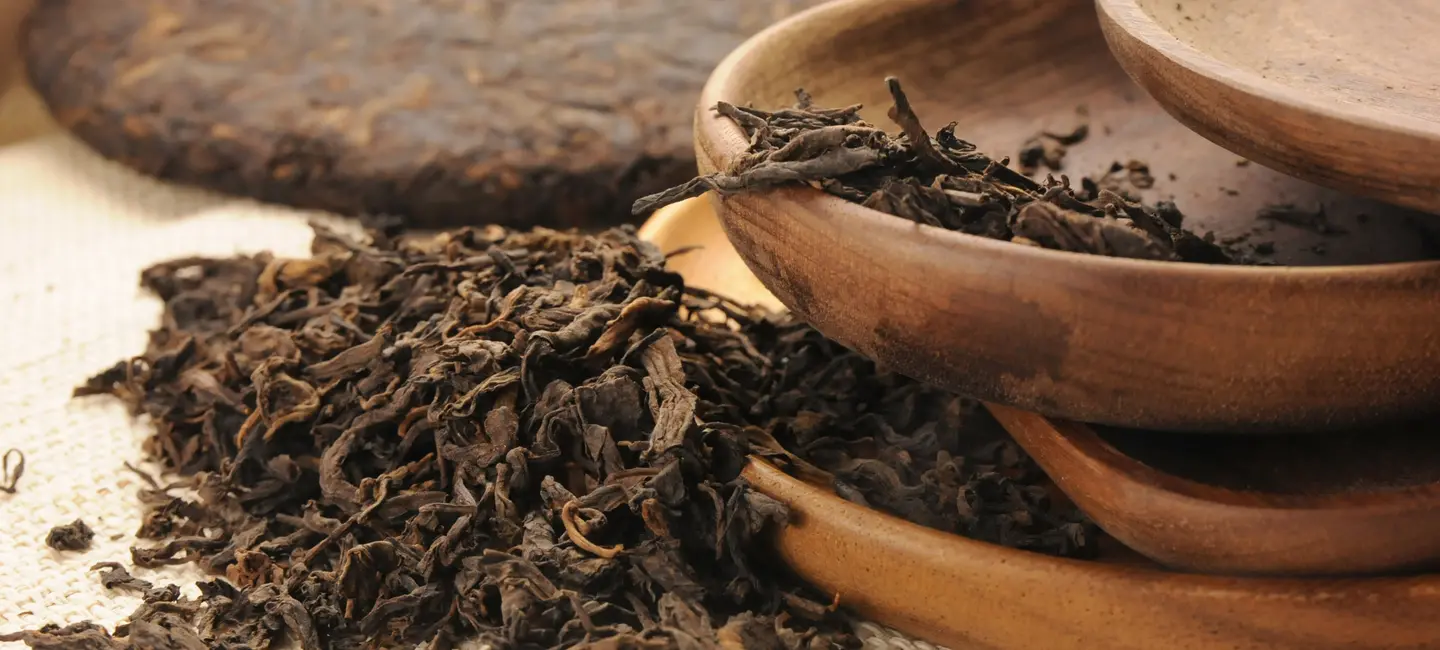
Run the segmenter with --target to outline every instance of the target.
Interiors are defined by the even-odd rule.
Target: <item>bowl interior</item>
[[[1119,452],[1162,473],[1205,486],[1229,491],[1259,493],[1281,497],[1294,496],[1308,499],[1383,494],[1407,488],[1437,485],[1440,475],[1440,420],[1430,419],[1323,434],[1282,434],[1259,436],[1172,433],[1164,436],[1141,430],[1094,426],[1095,434]]]
[[[1181,42],[1224,63],[1254,74],[1269,83],[1280,84],[1300,93],[1440,124],[1440,40],[1427,36],[1440,26],[1440,5],[1402,0],[1375,0],[1367,3],[1348,0],[1317,0],[1261,2],[1246,0],[1136,0],[1136,5]]]
[[[725,80],[718,97],[767,109],[791,105],[797,88],[804,88],[823,107],[865,103],[864,116],[873,123],[897,131],[884,114],[891,103],[882,78],[897,75],[929,130],[958,121],[957,133],[994,157],[1016,156],[1025,142],[1043,130],[1067,134],[1080,124],[1089,124],[1089,138],[1069,148],[1060,172],[1073,177],[1103,175],[1114,163],[1147,162],[1155,185],[1142,193],[1149,200],[1174,199],[1192,230],[1239,242],[1243,250],[1275,251],[1257,258],[1289,265],[1341,265],[1440,258],[1440,231],[1421,214],[1321,188],[1246,161],[1200,137],[1170,117],[1127,77],[1109,54],[1090,0],[970,0],[959,2],[900,0],[882,5],[864,0],[841,0],[818,11],[814,19],[784,24],[772,38],[758,39]],[[1264,209],[1282,205],[1295,206],[1300,214],[1285,221],[1258,218]]]

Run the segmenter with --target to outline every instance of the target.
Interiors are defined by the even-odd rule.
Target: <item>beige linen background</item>
[[[131,418],[116,402],[103,398],[71,399],[71,389],[95,372],[143,350],[147,330],[156,324],[161,305],[138,289],[139,271],[155,262],[191,254],[222,256],[269,249],[283,255],[305,255],[311,238],[306,219],[326,217],[161,184],[103,160],[56,126],[24,79],[13,41],[17,27],[31,0],[0,0],[0,249],[0,450],[17,447],[26,455],[26,468],[15,495],[0,494],[0,633],[87,619],[112,628],[139,604],[138,598],[104,591],[87,567],[103,561],[127,562],[140,514],[135,495],[139,480],[122,467],[126,461],[143,467],[140,447],[149,425]],[[61,554],[43,545],[48,529],[81,516],[97,533],[92,550]],[[160,583],[175,582],[194,595],[193,581],[200,577],[191,567],[172,567],[161,571],[135,570],[137,576]],[[867,624],[861,630],[870,648],[929,648]],[[0,643],[4,650],[23,645]]]
[[[302,214],[165,186],[105,162],[55,126],[32,91],[23,85],[14,45],[15,28],[30,0],[0,0],[0,218],[0,389],[0,450],[17,447],[26,455],[26,469],[15,495],[0,494],[0,632],[89,619],[109,627],[122,620],[139,603],[137,598],[105,592],[87,568],[98,561],[128,561],[128,549],[139,523],[135,477],[123,469],[123,461],[139,462],[147,426],[107,399],[71,400],[71,388],[97,370],[143,350],[147,330],[156,324],[160,305],[140,292],[137,273],[150,263],[187,254],[226,255],[269,248],[285,254],[305,254],[310,234]],[[81,516],[98,534],[91,551],[60,554],[43,545],[47,530]],[[197,576],[188,567],[136,572],[144,578],[189,586]]]

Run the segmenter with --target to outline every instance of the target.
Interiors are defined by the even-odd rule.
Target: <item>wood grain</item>
[[[1202,650],[1294,650],[1431,648],[1440,636],[1440,577],[1327,580],[1211,577],[1094,562],[1067,560],[993,546],[928,529],[852,504],[757,461],[744,474],[757,489],[791,506],[795,523],[777,536],[780,555],[796,572],[826,591],[839,594],[842,605],[902,631],[957,648],[1013,649]]]
[[[1049,416],[1156,430],[1320,431],[1433,411],[1440,406],[1440,338],[1432,324],[1440,321],[1440,265],[1432,262],[1296,268],[1219,267],[1100,258],[1025,247],[915,225],[804,187],[713,200],[726,232],[750,268],[776,297],[830,337],[912,376],[982,399]],[[788,104],[794,88],[804,86],[822,106],[866,102],[880,123],[887,103],[882,76],[900,75],[922,119],[935,127],[960,119],[960,134],[999,156],[1060,116],[1073,119],[1076,105],[1086,105],[1098,132],[1109,126],[1114,134],[1073,148],[1077,175],[1101,160],[1147,151],[1157,163],[1156,177],[1168,177],[1161,160],[1173,160],[1176,179],[1156,190],[1175,197],[1186,214],[1254,221],[1256,207],[1277,200],[1326,203],[1336,195],[1253,165],[1239,166],[1234,155],[1187,130],[1133,85],[1110,57],[1090,3],[1081,0],[1043,1],[840,0],[774,26],[731,54],[711,76],[697,110],[697,152],[702,171],[724,168],[748,146],[738,127],[708,111],[718,100],[769,107]],[[1251,200],[1248,213],[1230,199]]]
[[[1174,116],[1219,145],[1269,166],[1318,183],[1440,213],[1440,41],[1433,37],[1440,24],[1440,6],[1407,0],[1281,0],[1270,2],[1239,0],[1097,0],[1104,33],[1120,64]]]
[[[1166,565],[1190,571],[1228,575],[1360,575],[1435,567],[1440,557],[1440,424],[1434,421],[1319,436],[1255,437],[1159,437],[1135,431],[1098,431],[1084,424],[1049,419],[1008,408],[991,406],[992,413],[1069,497],[1108,533],[1135,550]]]
[[[998,650],[1155,650],[1292,650],[1433,648],[1440,637],[1440,577],[1429,575],[1401,578],[1304,580],[1300,579],[1210,577],[1165,571],[1121,548],[1103,548],[1100,562],[1081,562],[999,547],[926,528],[841,500],[827,489],[806,484],[760,461],[753,461],[744,474],[754,487],[791,507],[791,523],[775,540],[781,558],[800,576],[839,598],[842,606],[903,632],[952,647]],[[716,216],[705,199],[693,199],[655,214],[640,232],[664,250],[701,245],[705,256],[676,256],[670,266],[692,284],[751,304],[774,305],[774,298],[746,274],[739,255],[722,236]],[[1040,418],[992,406],[992,410],[1013,428],[1017,414],[1038,423]],[[1070,481],[1067,474],[1051,473],[1057,481]],[[1123,479],[1111,491],[1126,489]],[[1168,438],[1149,438],[1162,446]],[[1290,523],[1277,518],[1277,528]]]

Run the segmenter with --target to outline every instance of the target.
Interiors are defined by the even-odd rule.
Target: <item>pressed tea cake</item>
[[[45,0],[30,15],[24,50],[31,80],[60,122],[98,152],[150,175],[272,202],[349,214],[396,213],[419,225],[464,225],[479,220],[514,225],[587,225],[625,220],[632,199],[682,181],[695,171],[691,126],[695,96],[714,65],[748,35],[819,0],[408,0],[271,0]]]

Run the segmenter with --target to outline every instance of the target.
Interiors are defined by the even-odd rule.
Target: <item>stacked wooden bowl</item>
[[[1001,548],[920,527],[855,505],[757,461],[750,480],[801,515],[776,543],[794,570],[867,616],[929,640],[959,648],[1440,648],[1440,576],[1426,572],[1440,560],[1440,303],[1440,264],[1426,248],[1428,210],[1440,209],[1440,58],[1432,41],[1400,33],[1436,24],[1440,14],[1402,3],[1286,2],[1103,0],[838,0],[777,24],[740,47],[713,73],[697,109],[697,150],[702,172],[724,169],[748,149],[741,130],[709,110],[718,102],[776,108],[803,86],[819,105],[887,106],[884,76],[902,77],[921,118],[935,125],[953,121],[983,151],[1014,152],[1027,137],[1086,108],[1092,137],[1065,161],[1080,171],[1135,158],[1149,159],[1158,180],[1150,196],[1176,199],[1203,229],[1241,231],[1267,203],[1321,204],[1351,235],[1316,245],[1313,233],[1277,233],[1286,266],[1210,266],[1089,256],[999,242],[910,223],[805,187],[693,200],[656,215],[644,232],[663,245],[706,244],[709,257],[675,260],[692,283],[794,310],[830,337],[900,371],[982,400],[1059,487],[1114,538],[1144,558],[1113,552],[1096,561],[1065,560]],[[1367,38],[1386,31],[1415,52],[1403,57]]]

